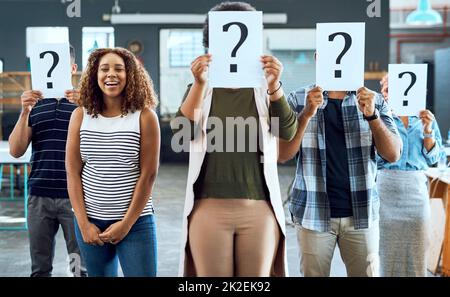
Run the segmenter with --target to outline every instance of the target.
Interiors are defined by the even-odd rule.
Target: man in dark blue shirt
[[[353,217],[352,209],[350,180],[347,151],[345,139],[345,134],[342,111],[342,105],[343,99],[328,97],[328,102],[323,110],[325,126],[326,166],[326,186],[330,207],[330,218],[336,218]]]
[[[10,154],[16,158],[24,155],[31,141],[32,145],[31,170],[29,180],[28,215],[27,219],[28,223],[30,250],[32,266],[31,276],[51,276],[53,268],[52,264],[55,250],[55,236],[61,224],[70,260],[70,270],[76,276],[85,276],[86,274],[74,233],[74,218],[68,194],[67,187],[65,165],[65,150],[68,126],[72,111],[78,106],[74,103],[79,99],[79,92],[75,90],[69,90],[65,92],[65,98],[43,98],[41,91],[32,90],[23,92],[21,98],[22,110],[19,118],[9,138]],[[75,63],[74,49],[70,46],[71,66],[72,75],[76,73],[77,67]]]
[[[338,245],[348,276],[379,276],[379,240],[378,215],[379,201],[375,187],[376,171],[376,152],[388,162],[396,162],[401,154],[401,141],[389,108],[381,95],[363,87],[355,91],[325,91],[318,86],[299,89],[291,93],[288,98],[291,108],[298,113],[298,127],[296,135],[291,142],[279,141],[279,160],[283,162],[288,160],[298,153],[296,177],[292,189],[292,197],[290,211],[297,230],[297,236],[300,252],[300,269],[303,276],[329,276],[335,246]]]

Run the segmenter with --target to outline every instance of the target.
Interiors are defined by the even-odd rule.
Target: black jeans
[[[55,237],[60,225],[63,231],[69,258],[69,267],[70,271],[73,276],[86,276],[86,271],[75,236],[74,229],[74,216],[69,198],[57,198],[41,197],[30,195],[28,199],[28,224],[30,251],[32,265],[31,269],[32,271],[30,276],[35,277],[44,277],[52,275],[54,254],[55,254]]]

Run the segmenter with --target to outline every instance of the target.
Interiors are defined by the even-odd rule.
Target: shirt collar
[[[401,121],[400,116],[396,115],[393,111],[392,114],[393,118]],[[410,121],[412,119],[419,119],[419,117],[414,115],[415,116],[409,116]]]
[[[53,97],[50,97],[46,98],[43,99],[51,99],[56,101],[57,102],[71,102],[66,99],[68,98],[63,97],[59,97],[57,98]]]
[[[356,95],[356,91],[346,91],[346,96],[349,96],[353,94],[354,95]],[[328,95],[329,91],[324,91],[323,94],[325,96],[328,98]]]

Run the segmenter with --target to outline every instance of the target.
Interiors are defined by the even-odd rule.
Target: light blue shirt
[[[387,163],[380,158],[378,158],[378,164],[380,169],[401,170],[411,171],[416,170],[426,170],[430,166],[437,163],[440,158],[446,158],[445,152],[442,145],[442,140],[438,125],[436,121],[433,121],[432,128],[436,142],[433,148],[428,153],[424,145],[423,125],[421,120],[416,116],[410,116],[409,121],[408,128],[406,128],[400,118],[394,115],[394,120],[397,127],[403,143],[402,154],[400,160],[394,163]]]

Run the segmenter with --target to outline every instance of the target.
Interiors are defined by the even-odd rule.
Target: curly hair
[[[124,60],[126,75],[126,84],[122,93],[123,99],[121,109],[122,115],[126,115],[129,111],[133,112],[144,109],[145,107],[154,108],[157,106],[158,102],[157,96],[154,90],[152,80],[147,72],[134,55],[133,53],[123,48],[102,48],[94,51],[90,54],[87,67],[83,73],[80,82],[80,100],[79,105],[87,109],[87,114],[97,117],[103,110],[104,106],[103,97],[103,93],[98,84],[97,77],[100,59],[106,54],[113,53],[119,56]]]
[[[209,10],[212,11],[254,11],[257,9],[248,3],[242,2],[233,2],[227,1],[218,4]],[[209,24],[208,13],[207,15],[203,25],[203,46],[206,48],[210,47],[209,46]]]

